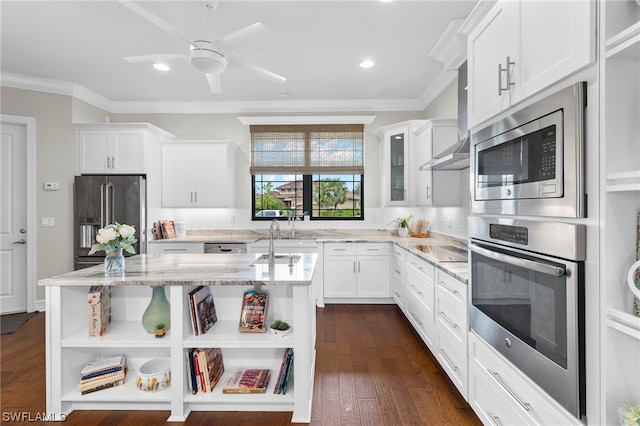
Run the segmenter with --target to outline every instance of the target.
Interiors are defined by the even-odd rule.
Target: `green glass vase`
[[[159,324],[163,324],[167,331],[170,327],[170,305],[166,297],[164,286],[152,286],[152,298],[142,317],[142,323],[145,330],[150,333],[154,333],[155,328]]]

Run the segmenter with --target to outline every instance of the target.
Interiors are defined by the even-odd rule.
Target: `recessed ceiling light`
[[[370,60],[366,59],[368,60],[364,60],[360,63],[360,67],[365,69],[373,67],[375,64],[376,63],[371,60]]]
[[[169,71],[170,69],[171,68],[167,65],[162,63],[154,63],[153,66],[156,70],[163,71]]]
[[[379,0],[379,2],[385,3],[393,1],[391,0]]]

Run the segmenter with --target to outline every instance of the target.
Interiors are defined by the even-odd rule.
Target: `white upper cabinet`
[[[231,142],[205,141],[181,141],[162,145],[162,207],[233,207],[235,191],[234,180],[234,153],[235,147]]]
[[[416,170],[415,185],[413,191],[416,206],[456,206],[460,204],[461,176],[466,171],[448,170],[428,170],[420,171]],[[412,151],[416,164],[420,165],[427,162],[437,155],[458,142],[457,119],[432,119],[426,121],[424,126],[418,129],[415,134],[415,143]]]
[[[173,136],[149,124],[81,124],[73,125],[76,129],[77,159],[77,174],[143,174],[147,173],[145,152],[149,144],[160,139],[173,139]]]
[[[589,65],[595,62],[595,2],[585,1],[550,1],[500,0],[468,35],[469,85],[469,126],[472,127],[490,118],[510,106],[521,101]]]

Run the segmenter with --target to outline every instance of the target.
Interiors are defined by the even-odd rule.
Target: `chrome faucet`
[[[294,214],[294,212],[290,212],[288,218],[288,223],[292,226],[291,233],[291,238],[295,238],[295,223],[296,217]]]
[[[269,266],[272,267],[275,265],[275,260],[274,239],[274,235],[277,231],[277,238],[279,239],[283,238],[281,236],[280,226],[278,220],[274,219],[271,223],[270,227],[268,257]]]

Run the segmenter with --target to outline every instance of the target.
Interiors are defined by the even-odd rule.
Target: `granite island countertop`
[[[300,258],[292,267],[288,267],[288,262],[277,264],[271,269],[268,264],[253,264],[260,255],[254,254],[218,254],[214,256],[206,254],[174,254],[155,255],[145,254],[127,257],[124,275],[105,277],[103,265],[95,266],[39,280],[38,284],[42,286],[66,286],[117,285],[131,286],[144,285],[148,286],[161,285],[311,285],[318,255],[314,253],[299,253]]]

